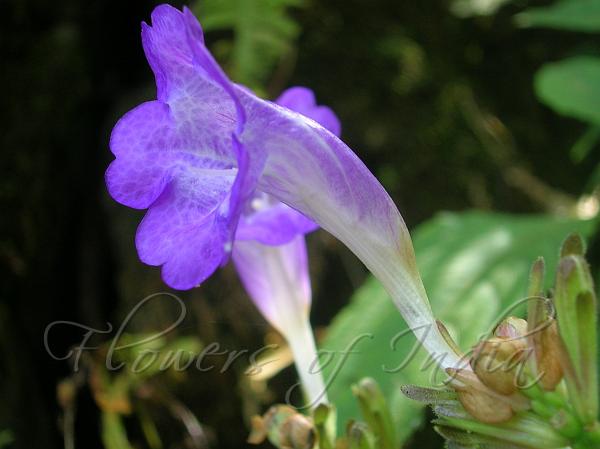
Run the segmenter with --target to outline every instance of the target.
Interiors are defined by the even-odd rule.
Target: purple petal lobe
[[[143,209],[149,207],[158,197],[162,192],[168,180],[168,172],[163,166],[156,164],[151,164],[147,165],[141,164],[134,158],[130,159],[120,158],[113,161],[107,170],[105,177],[108,190],[112,197],[117,201],[132,208]]]
[[[126,114],[116,125],[111,136],[111,149],[117,158],[106,172],[107,189],[117,201],[134,208],[150,208],[138,231],[136,242],[141,260],[152,265],[163,265],[163,278],[172,287],[183,289],[195,286],[227,260],[242,206],[253,193],[264,158],[254,157],[250,160],[243,146],[235,136],[244,129],[245,114],[231,84],[204,46],[201,27],[189,10],[180,11],[168,5],[161,5],[152,12],[152,26],[142,24],[142,40],[148,60],[156,76],[158,101],[145,103]]]
[[[136,238],[136,244],[141,261],[151,265],[163,265],[163,278],[169,286],[179,289],[188,289],[197,285],[208,277],[218,266],[222,259],[227,238],[227,224],[222,218],[219,209],[229,195],[236,176],[236,170],[205,170],[180,173],[152,206],[139,226]]]
[[[110,195],[121,203],[134,208],[147,208],[161,193],[170,177],[169,163],[160,145],[170,138],[172,132],[168,124],[170,122],[168,106],[158,102],[148,102],[139,106],[124,116],[117,124],[113,130],[110,143],[111,150],[119,158],[111,163],[106,173],[106,182]]]
[[[159,100],[167,102],[172,105],[173,99],[194,97],[198,99],[209,100],[214,109],[212,113],[219,113],[220,106],[211,101],[211,96],[205,98],[208,91],[212,91],[212,97],[218,97],[228,103],[228,110],[220,111],[234,121],[238,133],[242,131],[245,120],[245,112],[239,103],[229,80],[204,45],[203,33],[200,24],[187,7],[182,12],[169,5],[158,5],[151,15],[152,27],[142,23],[142,40],[146,56],[155,74],[157,85],[157,95]],[[191,102],[185,106],[192,106]]]
[[[299,212],[278,201],[271,201],[275,204],[269,204],[264,207],[261,203],[269,201],[266,197],[268,195],[263,195],[254,197],[249,206],[258,209],[250,214],[246,214],[241,218],[236,235],[236,240],[254,240],[266,245],[280,245],[289,242],[297,236],[306,234],[317,229],[318,225]]]

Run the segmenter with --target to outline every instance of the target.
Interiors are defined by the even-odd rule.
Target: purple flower
[[[245,206],[238,223],[233,250],[233,259],[237,270],[247,291],[265,317],[279,330],[285,335],[293,325],[292,321],[300,317],[308,318],[311,299],[311,292],[304,234],[315,230],[318,225],[297,211],[257,188],[249,202]],[[340,122],[328,106],[317,106],[314,94],[309,88],[295,87],[285,91],[275,102],[280,105],[313,119],[337,135],[340,131]]]
[[[230,82],[204,45],[201,27],[188,9],[181,11],[167,5],[160,5],[152,12],[152,26],[142,25],[143,47],[157,82],[157,100],[142,104],[125,115],[114,128],[109,146],[116,157],[105,175],[109,192],[118,201],[130,207],[148,210],[137,232],[136,244],[141,261],[162,267],[163,280],[173,288],[186,289],[197,286],[228,260],[237,230],[240,240],[250,239],[269,244],[285,244],[306,231],[307,222],[296,221],[287,214],[266,222],[279,224],[276,232],[265,232],[262,226],[252,226],[253,217],[247,213],[253,200],[260,200],[263,194],[298,211],[344,242],[382,282],[411,327],[430,326],[431,334],[424,344],[431,353],[445,352],[451,361],[452,355],[437,329],[417,269],[408,231],[395,205],[381,185],[352,151],[336,135],[338,123],[323,126],[331,117],[329,110],[321,108],[293,111],[286,106],[300,98],[305,101],[307,96],[291,90],[280,99],[281,105],[260,99],[245,88]],[[277,206],[268,213],[277,215]]]
[[[313,407],[322,402],[327,402],[325,386],[318,362],[318,356],[309,319],[311,292],[305,240],[302,235],[298,235],[289,242],[281,245],[266,245],[253,240],[243,241],[236,241],[233,251],[233,260],[237,270],[248,293],[265,318],[284,336],[290,347],[301,382],[309,406]]]
[[[235,266],[248,293],[265,318],[284,336],[288,342],[310,406],[327,401],[324,382],[320,371],[317,367],[318,357],[309,319],[311,292],[306,246],[304,234],[318,228],[315,222],[258,189],[240,217],[232,254]],[[305,88],[296,87],[287,90],[275,102],[313,119],[337,135],[340,131],[340,122],[328,107],[317,106],[313,92]]]

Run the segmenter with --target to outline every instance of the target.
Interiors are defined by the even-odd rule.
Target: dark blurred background
[[[1,216],[0,259],[2,270],[0,313],[0,430],[10,429],[13,448],[63,448],[64,402],[75,403],[74,433],[78,448],[102,448],[99,405],[93,386],[80,385],[76,400],[63,391],[57,400],[57,383],[73,374],[69,362],[50,358],[43,344],[46,325],[57,320],[73,321],[104,330],[109,322],[118,326],[134,304],[149,294],[168,290],[160,281],[159,270],[139,263],[132,240],[142,213],[115,204],[106,193],[102,175],[111,158],[107,143],[113,124],[126,110],[154,96],[153,78],[142,51],[139,29],[157,1],[1,0],[0,58],[2,171],[0,175]],[[570,202],[584,190],[594,164],[573,164],[567,151],[586,126],[556,114],[538,101],[532,88],[533,75],[542,64],[567,56],[576,48],[600,45],[600,37],[536,29],[517,29],[512,17],[524,8],[549,3],[542,1],[507,2],[491,15],[457,14],[449,0],[408,1],[308,0],[289,13],[299,30],[291,48],[260,82],[260,93],[273,98],[288,85],[306,85],[315,90],[320,103],[330,105],[342,119],[343,137],[389,190],[411,228],[442,210],[483,209],[516,212],[552,211]],[[241,447],[247,435],[247,416],[281,395],[295,377],[290,368],[270,383],[270,391],[251,391],[239,380],[245,364],[235,362],[231,370],[187,373],[185,379],[158,379],[154,387],[169,386],[157,402],[184,404],[204,427],[212,447]],[[188,316],[177,332],[207,341],[217,341],[226,349],[256,348],[277,339],[250,303],[229,266],[199,289],[179,294],[187,304]],[[313,324],[325,327],[365,278],[365,268],[340,244],[320,230],[309,238],[314,291]],[[165,300],[150,304],[128,327],[128,331],[141,333],[166,327],[179,313]],[[57,325],[48,339],[55,354],[64,356],[72,345],[79,343],[86,330]],[[170,447],[179,447],[183,426],[175,413],[157,422],[174,435]],[[134,447],[147,447],[137,442],[144,431],[141,424],[130,418],[124,420]],[[207,42],[220,58],[219,41],[232,37],[228,31],[207,34]],[[440,447],[435,435],[423,434],[422,439]],[[226,358],[214,356],[214,364],[222,367]],[[194,8],[201,12],[202,0]]]

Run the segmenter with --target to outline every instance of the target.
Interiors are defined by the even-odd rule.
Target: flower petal
[[[156,77],[158,100],[166,102],[172,106],[178,100],[183,100],[187,107],[204,107],[214,114],[221,114],[237,125],[237,131],[241,132],[244,122],[244,111],[237,100],[230,82],[205,46],[201,26],[188,8],[181,11],[169,5],[164,4],[156,7],[151,14],[152,26],[142,23],[142,40],[147,59]],[[197,98],[201,95],[203,97],[200,103],[189,102],[189,98]],[[206,94],[212,91],[212,95]]]
[[[244,89],[238,89],[238,94],[245,108],[250,112],[242,140],[251,155],[266,151],[267,161],[258,188],[306,215],[346,244],[384,285],[410,327],[415,330],[429,329],[428,338],[422,343],[430,352],[437,355],[444,354],[446,366],[452,366],[459,361],[438,331],[416,264],[412,243],[406,226],[396,206],[382,186],[355,154],[333,134],[315,122],[288,110],[250,95]]]
[[[120,203],[136,209],[144,209],[150,206],[158,197],[162,192],[170,177],[168,167],[161,164],[159,158],[154,159],[151,163],[147,164],[141,163],[137,158],[118,158],[112,162],[106,172],[105,177],[107,188],[111,196]]]
[[[239,275],[248,293],[265,318],[277,329],[285,335],[300,322],[307,319],[311,300],[311,292],[305,240],[300,234],[287,244],[276,246],[264,245],[255,241],[236,241],[233,248],[232,257]]]
[[[311,89],[305,87],[297,86],[285,90],[275,102],[280,105],[314,120],[337,136],[339,137],[341,133],[341,125],[339,120],[333,111],[328,106],[317,105],[314,93]]]
[[[270,206],[264,210],[243,217],[240,221],[236,235],[236,240],[254,240],[266,245],[281,245],[289,242],[297,236],[306,234],[317,229],[318,225],[297,211],[282,203],[277,202],[277,204]]]
[[[253,207],[253,211],[245,215],[240,222],[236,236],[237,240],[255,240],[267,245],[279,245],[289,242],[296,236],[308,233],[317,229],[318,225],[299,212],[278,201],[274,201],[263,193],[257,192],[253,201],[260,203],[258,207]],[[310,89],[303,87],[292,87],[283,92],[276,102],[278,104],[314,120],[334,133],[339,134],[340,124],[338,119],[330,108],[317,105],[314,93]]]
[[[213,96],[214,92],[207,92],[196,100],[200,106],[193,105],[193,99],[176,101],[171,105],[156,101],[144,103],[124,115],[115,126],[111,135],[110,148],[117,158],[111,165],[106,174],[106,180],[109,193],[118,201],[128,206],[138,208],[147,208],[158,196],[173,176],[173,172],[179,167],[213,168],[218,169],[236,166],[236,159],[229,136],[235,124],[235,119],[212,113],[206,104],[210,104],[211,98],[219,104],[219,99]],[[203,122],[206,118],[213,121],[213,127]],[[235,114],[230,106],[230,113]],[[208,103],[203,102],[204,97]]]
[[[161,5],[152,12],[152,27],[142,23],[142,38],[147,57],[156,76],[158,101],[145,103],[126,114],[116,125],[111,136],[111,149],[117,158],[107,170],[106,179],[108,190],[116,200],[131,207],[150,209],[139,228],[136,241],[141,260],[152,265],[163,265],[163,276],[168,284],[176,288],[191,288],[206,278],[220,264],[226,262],[242,207],[254,190],[260,170],[250,173],[250,162],[261,164],[260,157],[249,160],[244,148],[234,136],[243,129],[245,112],[234,94],[232,85],[203,45],[202,31],[197,21],[187,9],[182,12],[167,5]],[[233,175],[221,176],[228,169]]]
[[[136,246],[141,260],[150,265],[163,265],[163,278],[169,286],[179,289],[188,289],[197,285],[208,277],[216,269],[223,259],[228,236],[228,223],[220,209],[229,195],[236,178],[236,169],[228,170],[197,170],[178,174],[148,211],[140,225],[136,237]]]
[[[277,246],[269,246],[253,241],[236,241],[233,250],[232,257],[243,284],[257,307],[263,315],[287,340],[291,350],[310,407],[314,409],[320,402],[327,402],[326,389],[321,370],[314,367],[318,366],[318,355],[312,330],[309,321],[309,313],[311,296],[306,247],[304,236],[298,234],[290,243]]]

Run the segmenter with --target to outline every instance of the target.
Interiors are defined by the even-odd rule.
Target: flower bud
[[[550,324],[544,327],[539,333],[539,335],[534,335],[534,348],[538,374],[540,377],[540,383],[546,391],[553,391],[563,377],[563,370],[561,364],[561,343],[556,322],[550,318]]]
[[[510,402],[485,386],[472,372],[465,370],[458,370],[448,369],[447,372],[453,378],[452,385],[456,392],[459,400],[466,411],[480,422],[491,424],[501,423],[507,421],[514,416],[514,412]]]
[[[358,400],[362,415],[368,425],[378,440],[378,447],[381,449],[392,449],[396,447],[395,438],[395,427],[385,397],[374,379],[370,378],[364,378],[357,384],[352,386],[352,392]]]
[[[504,395],[510,395],[518,391],[518,377],[520,373],[520,365],[524,361],[527,349],[527,345],[525,340],[520,338],[494,337],[483,342],[475,348],[473,357],[471,360],[471,367],[481,382],[494,391]],[[506,325],[505,332],[511,327],[510,334],[516,330],[510,325]]]
[[[547,391],[553,391],[563,377],[563,365],[564,360],[561,342],[556,322],[551,315],[553,307],[551,301],[543,295],[544,259],[538,259],[532,266],[530,277],[527,338],[530,346],[533,350],[534,358],[531,366],[533,374],[537,377],[542,388]],[[581,246],[576,240],[570,238],[567,245],[563,245],[562,252],[578,251]]]
[[[495,330],[494,333],[496,337],[506,338],[513,339],[517,339],[521,337],[525,337],[527,334],[527,321],[523,319],[517,317],[511,316],[502,321]]]
[[[347,431],[348,449],[371,449],[375,448],[375,438],[367,425],[363,423],[357,422],[351,422],[348,426]]]
[[[267,438],[276,447],[282,449],[311,449],[315,447],[316,440],[316,432],[313,423],[311,419],[299,413],[291,407],[284,405],[277,405],[270,408],[263,417],[254,416],[252,420],[252,430],[247,442],[254,444],[260,444]]]
[[[336,433],[337,415],[334,405],[321,403],[312,411],[313,420],[316,430],[318,441],[318,445],[320,449],[333,449],[336,443]]]
[[[597,348],[597,315],[598,311],[594,285],[589,267],[583,256],[583,244],[580,237],[570,236],[563,246],[557,271],[554,301],[556,308],[558,325],[560,338],[564,344],[565,354],[563,365],[563,369],[567,386],[574,410],[583,423],[590,424],[597,419],[599,407],[598,395]]]

